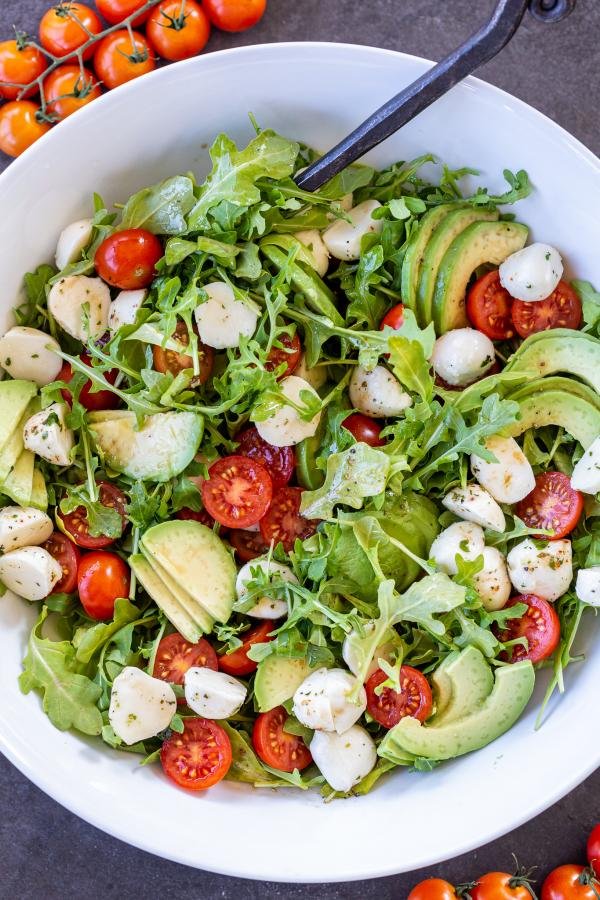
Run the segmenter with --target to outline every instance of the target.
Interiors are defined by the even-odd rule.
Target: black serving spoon
[[[544,22],[556,22],[567,16],[574,8],[576,0],[499,0],[489,21],[454,51],[381,107],[332,149],[303,171],[296,179],[297,186],[308,191],[317,190],[335,175],[394,133],[476,69],[493,58],[505,46],[515,33],[527,9],[537,19]]]

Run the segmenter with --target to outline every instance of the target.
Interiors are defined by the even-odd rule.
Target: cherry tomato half
[[[256,524],[263,516],[269,507],[273,492],[272,481],[265,467],[256,461],[240,455],[231,455],[218,460],[210,466],[208,473],[209,477],[202,484],[201,490],[203,503],[208,512],[217,522],[228,527],[243,528]]]
[[[118,408],[121,404],[120,397],[108,390],[99,390],[94,392],[92,380],[88,380],[83,386],[79,395],[79,401],[88,411],[98,411]],[[58,375],[56,380],[68,383],[73,377],[73,372],[69,363],[65,361]],[[103,374],[109,383],[114,384],[118,376],[118,370],[114,369]],[[61,393],[65,402],[70,406],[72,402],[71,392],[64,388]],[[91,363],[91,357],[85,352],[80,355],[80,360],[90,367]]]
[[[159,372],[164,373],[169,372],[175,376],[184,370],[193,368],[193,357],[183,353],[153,345],[152,350],[154,368]],[[190,386],[194,387],[206,383],[212,374],[214,362],[214,353],[212,348],[204,344],[198,339],[198,349],[199,375],[191,380]],[[180,320],[177,325],[172,337],[185,347],[189,344],[189,336],[186,324]]]
[[[396,330],[400,329],[402,327],[404,320],[404,306],[402,303],[398,303],[387,312],[381,321],[380,328],[382,331],[386,326]]]
[[[47,60],[39,50],[31,45],[20,48],[16,40],[7,40],[0,42],[0,82],[6,82],[17,85],[25,85],[30,83],[40,76],[47,66]],[[1,86],[0,91],[0,97],[10,100],[16,100],[20,93],[20,87]],[[32,88],[24,94],[22,99],[34,96],[37,88]]]
[[[276,546],[280,541],[287,552],[293,549],[296,539],[303,540],[314,534],[319,521],[307,519],[299,514],[302,492],[302,488],[286,486],[280,489],[274,496],[268,510],[260,522],[260,531],[264,541],[270,546],[272,540]]]
[[[82,3],[70,1],[68,3],[56,4],[46,11],[40,22],[39,29],[40,42],[47,51],[57,57],[65,56],[76,50],[89,40],[89,33],[96,34],[102,31],[102,23],[94,10]],[[84,59],[88,59],[95,53],[93,45],[84,52]]]
[[[407,900],[456,900],[457,896],[455,889],[450,883],[442,879],[434,878],[430,878],[421,882],[414,887],[408,896]]]
[[[242,645],[229,654],[225,653],[219,655],[218,660],[220,670],[233,676],[244,676],[252,674],[257,669],[257,663],[247,657],[247,652],[255,644],[265,643],[273,639],[269,634],[276,629],[276,625],[273,621],[265,620],[240,636]]]
[[[109,89],[113,89],[155,69],[156,63],[148,43],[143,35],[138,32],[133,31],[133,41],[127,29],[122,29],[108,35],[98,43],[94,57],[94,68],[99,79]]]
[[[273,346],[269,353],[265,366],[266,370],[272,372],[285,364],[286,368],[277,377],[277,381],[292,374],[297,367],[302,354],[302,348],[299,337],[295,334],[291,337],[285,333],[278,337],[277,343],[282,345],[281,347],[277,346]]]
[[[146,28],[146,36],[160,56],[171,61],[183,60],[199,54],[206,44],[210,35],[210,22],[203,8],[194,0],[163,0],[151,13]]]
[[[525,879],[502,872],[490,872],[479,878],[473,887],[469,889],[470,900],[532,900],[532,895],[527,886],[527,882]]]
[[[108,620],[113,618],[115,601],[119,598],[125,598],[129,595],[130,579],[130,571],[128,566],[120,556],[111,551],[100,550],[84,554],[79,563],[77,575],[77,585],[81,603],[87,615],[96,620]]]
[[[533,594],[525,594],[512,597],[507,603],[505,608],[521,603],[526,604],[528,608],[521,618],[507,619],[507,626],[504,630],[493,629],[498,638],[502,642],[524,637],[528,640],[528,649],[522,644],[516,644],[512,646],[512,657],[508,651],[503,657],[513,662],[528,659],[535,663],[539,662],[551,656],[558,645],[560,638],[560,622],[557,614],[552,605],[544,599]]]
[[[62,120],[102,95],[99,84],[91,73],[84,68],[83,72],[78,65],[63,65],[55,69],[44,81],[44,88],[49,112]]]
[[[517,333],[524,338],[531,334],[546,330],[557,328],[577,329],[581,323],[582,309],[580,299],[572,287],[564,281],[560,281],[554,292],[546,299],[536,302],[529,302],[518,300],[514,300],[512,308],[512,318]]]
[[[284,486],[290,481],[295,467],[295,454],[292,447],[276,447],[263,440],[255,426],[249,426],[236,436],[239,445],[237,452],[242,455],[258,462],[265,467],[271,478],[274,491]]]
[[[205,509],[202,509],[197,511],[190,508],[184,507],[175,514],[175,517],[180,520],[189,520],[196,521],[212,529],[215,523],[215,521]],[[220,534],[222,535],[226,530],[221,526]]]
[[[229,738],[224,729],[216,722],[202,718],[185,718],[184,723],[184,730],[181,734],[173,732],[171,736],[163,742],[160,756],[163,769],[166,775],[179,786],[191,791],[198,791],[206,789],[216,784],[224,778],[230,768],[232,760],[232,750]]]
[[[234,32],[244,31],[254,26],[262,17],[266,8],[266,0],[203,0],[203,6],[212,24],[223,31]]]
[[[162,244],[158,238],[147,230],[136,228],[115,232],[104,240],[97,249],[95,257],[95,266],[100,277],[111,286],[126,290],[136,290],[148,287],[154,278],[156,264],[163,254]]]
[[[116,538],[103,535],[94,536],[90,534],[88,521],[85,507],[81,506],[66,515],[57,510],[57,515],[64,531],[71,540],[80,547],[87,549],[102,549],[109,546],[115,542]],[[125,512],[127,501],[125,494],[115,485],[109,482],[101,481],[98,485],[100,501],[103,505],[117,510],[122,520],[122,532],[126,526],[126,519]]]
[[[352,434],[356,441],[363,442],[372,447],[379,447],[385,445],[386,441],[379,437],[383,427],[377,423],[377,421],[360,413],[352,413],[347,418],[342,421],[342,426],[348,430]]]
[[[49,123],[38,120],[39,108],[32,100],[17,100],[6,103],[0,107],[0,151],[12,157],[18,157],[43,135],[49,131],[51,127]]]
[[[109,24],[113,25],[121,22],[132,14],[138,9],[145,5],[146,0],[96,0],[96,5],[100,13]],[[132,20],[132,26],[137,27],[147,20],[150,13],[149,10]]]
[[[513,337],[515,332],[511,314],[513,299],[506,289],[501,285],[498,270],[493,270],[476,280],[468,292],[466,308],[468,318],[472,326],[494,341],[507,340]]]
[[[152,676],[174,684],[183,685],[186,672],[192,667],[202,667],[217,670],[218,666],[217,654],[208,641],[202,637],[197,643],[193,644],[184,639],[180,634],[175,632],[162,638],[158,645],[153,668]]]
[[[600,892],[600,883],[595,879],[590,871],[579,865],[563,865],[553,870],[544,881],[541,892],[541,900],[597,900]]]
[[[265,554],[268,550],[269,546],[262,537],[259,531],[255,532],[241,529],[236,529],[231,531],[228,538],[239,559],[243,562],[247,562]]]
[[[50,537],[42,545],[61,566],[63,573],[61,580],[55,586],[52,593],[72,593],[76,590],[78,566],[81,556],[79,548],[68,538],[60,532],[54,531]]]
[[[279,706],[267,712],[259,714],[254,724],[252,735],[252,743],[257,754],[262,761],[269,766],[284,772],[292,772],[297,769],[302,770],[312,763],[312,757],[308,748],[301,737],[285,732],[284,728],[288,715],[283,706]]]
[[[400,693],[388,687],[384,688],[378,696],[376,689],[389,677],[379,668],[370,676],[365,685],[367,697],[367,709],[370,715],[380,724],[389,729],[398,723],[403,717],[410,716],[424,722],[431,714],[433,704],[431,688],[425,676],[418,670],[410,666],[405,665],[400,668]]]
[[[571,487],[570,480],[563,472],[544,472],[536,476],[536,485],[532,492],[519,502],[516,507],[516,514],[528,527],[549,530],[555,532],[547,540],[556,540],[564,537],[575,528],[582,514],[584,501],[581,493]]]
[[[596,824],[592,830],[588,838],[587,845],[587,856],[589,864],[596,874],[596,875],[600,875],[600,824]]]

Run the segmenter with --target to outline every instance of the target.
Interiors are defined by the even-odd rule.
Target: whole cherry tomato
[[[528,887],[527,879],[502,872],[491,872],[482,876],[469,891],[470,900],[532,900],[532,895]]]
[[[589,864],[597,875],[600,875],[600,824],[595,825],[590,834],[587,843],[587,856]]]
[[[97,249],[95,257],[95,266],[100,277],[110,285],[125,290],[138,290],[149,286],[154,278],[156,264],[163,254],[162,244],[156,236],[145,229],[135,228],[115,232],[104,240]]]
[[[204,0],[203,6],[212,24],[223,31],[236,32],[244,31],[254,26],[262,17],[266,8],[266,0]]]
[[[163,0],[152,12],[146,27],[146,34],[154,49],[165,59],[173,61],[186,59],[197,55],[205,46],[210,35],[210,23],[202,7],[194,0]]]
[[[145,38],[138,32],[132,31],[133,39],[126,28],[108,35],[100,41],[95,51],[94,66],[97,75],[107,88],[113,89],[155,69],[156,65],[155,59]]]
[[[16,100],[22,90],[17,85],[27,85],[39,77],[46,68],[47,60],[39,50],[32,46],[20,46],[16,40],[7,40],[0,43],[0,82],[7,82],[17,86],[13,87],[5,86],[0,87],[0,97],[10,100]],[[21,99],[34,96],[37,91],[35,87],[25,93]]]
[[[129,568],[122,558],[112,551],[98,550],[84,554],[79,563],[77,575],[77,585],[81,603],[88,615],[92,618],[98,620],[107,620],[113,617],[116,599],[128,597],[130,582],[130,573]]]
[[[407,900],[456,900],[457,896],[456,891],[450,883],[442,879],[434,878],[430,878],[421,882],[414,887],[408,896]]]
[[[0,150],[10,156],[15,157],[19,156],[50,129],[51,125],[39,118],[40,111],[37,105],[29,100],[18,100],[9,102],[0,107]]]
[[[100,13],[111,25],[118,24],[145,5],[146,0],[96,0],[96,5]],[[149,10],[135,18],[132,22],[133,27],[137,27],[145,22],[150,14]]]
[[[67,0],[67,2],[57,3],[48,9],[40,21],[39,32],[40,42],[47,51],[57,57],[62,57],[76,50],[87,42],[90,38],[90,34],[95,35],[102,31],[102,22],[94,11],[83,3]],[[90,59],[94,52],[94,44],[84,52],[84,59]]]
[[[563,865],[553,870],[547,877],[543,884],[541,894],[541,900],[597,900],[600,893],[600,883],[594,877],[592,872],[580,865]]]
[[[81,70],[78,65],[63,65],[54,70],[45,80],[44,87],[49,112],[60,119],[64,119],[81,108],[101,96],[101,89],[93,75],[85,69]]]

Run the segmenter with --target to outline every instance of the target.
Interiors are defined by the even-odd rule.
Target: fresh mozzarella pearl
[[[321,416],[321,411],[309,420],[303,419],[297,409],[285,403],[276,409],[268,419],[254,423],[260,436],[269,443],[277,447],[292,446],[315,434],[317,430]],[[283,396],[293,403],[302,407],[303,403],[302,393],[308,392],[318,400],[319,396],[307,381],[295,375],[291,375],[282,379],[279,383]]]
[[[357,632],[353,630],[345,637],[342,647],[342,656],[349,669],[355,676],[359,674],[361,661],[359,649],[361,640],[361,636]],[[372,674],[380,668],[378,660],[383,659],[390,662],[396,648],[393,642],[384,640],[375,650],[365,676],[365,680],[369,678]],[[365,638],[367,641],[375,626],[375,622],[369,622],[364,625]]]
[[[499,505],[488,492],[478,484],[469,484],[465,487],[457,487],[453,489],[443,498],[442,503],[447,509],[462,519],[479,525],[484,528],[490,529],[499,532],[504,532],[506,526],[504,513]]]
[[[473,474],[477,480],[492,496],[497,502],[509,504],[515,503],[527,496],[535,487],[535,478],[532,467],[517,443],[513,438],[507,438],[496,435],[487,439],[485,443],[486,448],[495,456],[498,462],[489,462],[484,460],[476,454],[471,455],[470,461]]]
[[[486,610],[491,611],[502,609],[506,604],[511,594],[511,585],[504,556],[496,547],[485,547],[483,551],[483,569],[474,576],[475,589],[480,597]]]
[[[400,415],[413,404],[410,395],[403,390],[401,385],[391,372],[383,366],[378,365],[371,372],[361,366],[354,367],[349,386],[349,396],[353,407],[366,415],[374,418]]]
[[[600,566],[594,566],[589,568],[580,569],[577,574],[575,592],[579,600],[592,606],[596,607],[600,606]]]
[[[600,490],[600,437],[597,437],[592,443],[575,466],[571,478],[571,486],[575,489],[590,494],[597,494]]]
[[[472,561],[484,553],[485,538],[482,528],[477,524],[462,521],[454,523],[442,531],[432,543],[430,551],[430,558],[434,559],[439,569],[450,575],[457,575],[456,555],[461,556],[464,560]]]
[[[322,277],[326,274],[329,266],[329,254],[320,232],[316,229],[308,229],[294,233],[294,237],[310,250],[314,259],[314,270]]]
[[[41,544],[49,538],[53,530],[53,522],[46,513],[32,507],[6,506],[0,510],[0,552],[4,553],[26,546],[33,546]]]
[[[247,688],[241,681],[225,673],[205,667],[191,667],[184,675],[185,697],[187,705],[200,716],[211,719],[225,719],[235,714],[244,703],[247,693]]]
[[[563,274],[563,264],[560,255],[556,249],[549,245],[542,243],[535,243],[510,255],[499,267],[500,282],[510,295],[517,299],[529,302],[541,301],[551,295],[556,288]]]
[[[449,331],[438,338],[435,343],[431,359],[431,363],[436,374],[451,386],[465,386],[472,383],[485,374],[494,362],[495,356],[494,345],[488,337],[475,329],[466,327]]]
[[[508,553],[507,562],[511,582],[519,592],[535,594],[549,601],[553,601],[559,598],[568,590],[573,576],[571,543],[567,539],[551,541],[538,550],[534,541],[528,538],[517,545]]]
[[[93,278],[82,275],[74,275],[61,279],[52,286],[48,296],[48,309],[60,327],[73,337],[84,343],[90,338],[99,338],[107,330],[110,301],[110,292],[108,286],[99,278]]]
[[[75,442],[73,431],[67,427],[65,419],[68,409],[64,403],[55,403],[29,418],[25,424],[23,432],[23,440],[25,448],[35,453],[42,458],[58,466],[69,466],[72,462],[70,454]]]
[[[372,218],[373,212],[382,205],[377,200],[367,200],[348,211],[347,218],[339,219],[323,232],[323,240],[330,254],[334,257],[341,260],[353,260],[360,258],[361,238],[369,233],[380,233],[384,222]]]
[[[224,282],[213,282],[202,287],[207,296],[207,300],[196,307],[194,314],[201,341],[216,349],[239,347],[241,337],[251,338],[256,330],[259,314],[256,308],[236,298],[233,290],[230,285]]]
[[[316,730],[335,731],[339,734],[346,732],[360,717],[366,708],[366,693],[362,685],[358,694],[357,702],[352,702],[348,697],[356,689],[356,679],[348,672],[339,668],[330,669],[320,668],[308,676],[297,689],[293,698],[293,713],[302,724]]]
[[[23,326],[14,326],[0,340],[0,364],[13,378],[33,381],[40,387],[56,380],[62,366],[62,360],[58,354],[60,347],[57,341],[49,335],[37,329]]]
[[[83,219],[69,224],[61,233],[57,245],[55,257],[56,266],[59,271],[63,269],[69,264],[75,262],[80,259],[83,251],[90,242],[92,238],[93,230],[93,223],[92,219]]]
[[[310,743],[310,751],[315,763],[328,783],[335,791],[348,792],[370,773],[377,761],[377,753],[375,743],[367,731],[359,725],[354,725],[343,734],[330,733],[316,731]]]
[[[271,581],[273,576],[284,581],[297,584],[298,580],[290,567],[267,558],[258,558],[246,563],[239,571],[236,582],[236,591],[239,599],[243,599],[247,592],[246,585],[254,579],[253,573],[258,570],[268,576]],[[265,596],[259,598],[254,606],[244,613],[249,616],[262,619],[277,619],[287,614],[288,606],[285,599],[273,599]]]
[[[131,325],[135,323],[138,310],[141,308],[148,294],[146,289],[138,290],[124,290],[119,293],[115,299],[111,302],[108,315],[108,327],[111,332],[115,332],[124,325]]]
[[[317,390],[323,386],[327,380],[327,370],[325,366],[321,366],[307,367],[306,356],[303,352],[293,374],[308,382],[310,386]]]
[[[43,599],[49,595],[54,587],[61,579],[63,575],[61,566],[46,549],[36,546],[25,546],[5,553],[0,559],[0,580],[6,587],[25,599],[31,601],[35,601]]]
[[[177,709],[177,700],[172,687],[164,680],[155,678],[135,667],[127,666],[113,681],[108,717],[114,732],[127,746],[153,737],[168,727]]]

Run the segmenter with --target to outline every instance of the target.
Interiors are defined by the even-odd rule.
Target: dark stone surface
[[[91,897],[95,900],[135,900],[149,897],[248,900],[305,897],[360,900],[403,900],[424,872],[372,881],[330,886],[282,885],[250,882],[204,873],[155,858],[107,836],[68,813],[34,787],[4,759],[0,758],[0,898],[68,898]],[[257,28],[244,35],[213,35],[209,50],[247,43],[316,39],[377,45],[437,59],[457,45],[493,5],[492,0],[374,0],[368,3],[351,0],[317,0],[271,0],[267,16]],[[509,47],[480,73],[483,77],[524,99],[568,129],[596,152],[600,152],[597,103],[600,84],[600,5],[597,0],[579,0],[571,18],[557,26],[543,26],[527,18]],[[433,869],[432,873],[463,883],[490,869],[511,869],[513,852],[524,866],[538,866],[539,875],[560,863],[583,861],[585,835],[600,814],[600,775],[596,773],[568,797],[528,824],[495,843]],[[33,31],[49,0],[0,0],[0,35],[8,35],[12,24]],[[524,760],[535,778],[535,766],[544,760]]]

